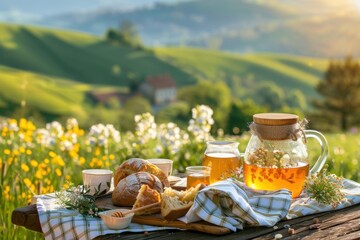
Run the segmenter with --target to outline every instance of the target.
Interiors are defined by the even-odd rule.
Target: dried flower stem
[[[326,165],[323,170],[318,173],[313,175],[307,179],[304,188],[307,193],[310,197],[310,198],[315,200],[320,203],[332,205],[334,208],[341,203],[344,199],[344,193],[340,190],[343,186],[343,179],[338,177],[334,174],[329,174],[327,171],[328,166]]]

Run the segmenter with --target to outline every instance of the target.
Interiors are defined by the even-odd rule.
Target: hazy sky
[[[47,15],[53,15],[65,13],[84,12],[98,9],[99,8],[110,8],[127,10],[130,9],[145,6],[149,6],[157,2],[173,3],[180,1],[190,1],[188,0],[0,0],[0,21],[19,22],[24,22],[38,19]],[[353,1],[360,7],[360,0],[347,0],[349,1]],[[327,0],[339,3],[346,0]]]
[[[162,2],[171,3],[176,2],[181,0],[0,0],[0,21],[23,21],[36,19],[48,15],[60,14],[62,13],[77,12],[94,10],[98,8],[110,8],[123,9],[125,10],[145,6],[149,6],[157,2]]]

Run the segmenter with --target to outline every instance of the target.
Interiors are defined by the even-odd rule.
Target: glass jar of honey
[[[245,184],[252,188],[262,190],[278,190],[282,188],[286,188],[292,192],[292,197],[295,198],[299,196],[302,191],[306,177],[310,174],[319,172],[325,163],[328,151],[327,142],[324,136],[319,132],[312,130],[304,130],[304,123],[299,123],[297,115],[277,113],[263,113],[253,115],[253,122],[250,126],[252,135],[245,151],[243,170]],[[308,159],[309,159],[306,146],[307,138],[314,138],[320,143],[321,151],[317,161],[310,170]]]
[[[241,166],[240,154],[238,148],[238,142],[218,141],[212,141],[207,143],[207,147],[203,156],[202,165],[205,166],[211,167],[210,178],[210,184],[217,182],[217,181],[225,179],[233,175],[234,172],[238,170]]]

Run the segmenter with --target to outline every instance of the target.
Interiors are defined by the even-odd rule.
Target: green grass
[[[74,82],[66,82],[65,80],[57,78],[51,78],[43,75],[31,73],[31,72],[19,70],[6,67],[0,66],[0,81],[1,85],[0,94],[2,98],[14,103],[19,103],[24,101],[31,106],[36,106],[41,111],[57,114],[61,113],[63,114],[70,111],[71,106],[81,105],[83,98],[83,92],[91,88],[87,85]]]
[[[105,91],[110,90],[106,86],[86,84],[55,77],[51,77],[26,71],[0,66],[0,99],[1,107],[6,108],[10,108],[14,105],[21,105],[21,102],[25,103],[25,108],[35,109],[37,111],[41,113],[51,114],[61,116],[72,116],[77,118],[82,122],[86,121],[88,117],[90,107],[86,100],[86,92],[90,90]],[[117,87],[113,87],[112,90],[127,91],[127,88]]]

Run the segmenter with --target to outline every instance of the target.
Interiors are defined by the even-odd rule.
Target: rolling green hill
[[[0,24],[0,65],[6,66],[52,76],[60,77],[76,81],[86,83],[128,87],[130,78],[142,79],[149,75],[156,75],[171,72],[171,74],[179,86],[194,83],[195,79],[191,76],[172,66],[158,59],[149,51],[141,49],[135,49],[126,45],[108,43],[102,38],[86,34],[68,31],[52,30],[42,28],[4,24]]]
[[[155,52],[158,56],[200,79],[215,81],[222,79],[226,80],[231,88],[233,84],[240,84],[234,80],[239,81],[241,85],[248,86],[250,81],[255,85],[267,81],[271,81],[286,90],[299,89],[307,95],[315,98],[317,94],[314,87],[322,77],[324,70],[327,65],[327,61],[322,59],[299,57],[285,55],[267,54],[242,55],[232,54],[216,51],[188,48],[157,48]]]
[[[179,88],[186,85],[193,84],[200,80],[213,81],[225,81],[232,90],[233,96],[241,98],[248,97],[257,98],[251,94],[251,89],[266,81],[274,83],[286,91],[298,89],[305,93],[309,100],[317,96],[314,87],[321,78],[327,64],[326,60],[285,55],[267,54],[240,55],[208,50],[189,48],[156,48],[152,49],[134,48],[128,45],[108,42],[101,38],[86,34],[59,30],[52,30],[34,27],[0,24],[0,108],[12,108],[19,105],[24,100],[28,106],[40,112],[56,116],[74,116],[86,120],[92,107],[86,98],[86,93],[90,90],[98,90],[114,86],[119,91],[128,91],[129,83],[133,80],[142,81],[148,75],[168,74],[175,79]]]

